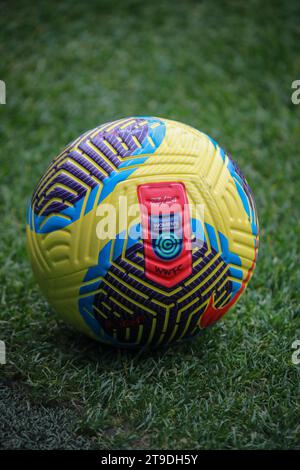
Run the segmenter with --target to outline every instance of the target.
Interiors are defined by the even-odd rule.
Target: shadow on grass
[[[166,356],[172,355],[185,356],[191,353],[191,349],[197,348],[197,355],[200,360],[203,347],[203,339],[206,335],[207,331],[202,331],[196,336],[156,348],[145,347],[140,349],[135,349],[119,348],[98,342],[77,331],[60,320],[57,320],[56,325],[53,329],[49,330],[47,341],[60,351],[64,355],[68,356],[76,354],[78,360],[77,365],[85,365],[88,361],[90,364],[105,363],[110,369],[112,364],[114,370],[116,362],[120,362],[129,361],[135,363],[139,363],[149,359],[160,361]]]

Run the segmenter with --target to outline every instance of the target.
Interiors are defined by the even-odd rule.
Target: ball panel
[[[145,270],[142,239],[126,251],[125,256],[121,255],[115,259],[112,257],[107,273],[103,272],[103,257],[114,253],[114,249],[110,245],[114,242],[109,242],[108,246],[100,256],[99,270],[92,268],[95,279],[101,278],[100,282],[89,284],[91,291],[90,299],[86,295],[79,302],[81,312],[86,317],[87,312],[93,315],[107,334],[120,344],[128,343],[141,346],[147,345],[156,346],[177,339],[193,335],[199,329],[198,325],[201,315],[204,311],[213,292],[215,292],[216,305],[220,306],[227,302],[231,295],[232,285],[228,275],[228,269],[219,253],[209,249],[206,243],[200,243],[200,247],[193,250],[193,272],[184,282],[172,289],[164,287],[148,279],[145,275]],[[81,293],[87,293],[87,288],[81,288]],[[97,324],[96,331],[100,331]],[[90,274],[87,278],[91,280]]]
[[[101,126],[85,134],[67,147],[65,151],[53,161],[44,178],[42,178],[33,195],[29,209],[28,222],[37,233],[46,233],[60,229],[76,221],[82,214],[82,208],[85,207],[84,214],[93,208],[98,188],[101,188],[100,198],[95,202],[99,204],[114,188],[121,181],[127,178],[136,169],[131,167],[142,164],[147,157],[140,159],[139,155],[148,155],[157,150],[164,136],[165,126],[161,120],[154,118],[128,118],[128,119]],[[89,200],[84,204],[85,197]]]

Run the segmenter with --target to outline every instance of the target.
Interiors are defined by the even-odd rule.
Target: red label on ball
[[[179,182],[164,182],[162,183],[149,183],[138,186],[138,195],[141,211],[141,216],[142,236],[144,244],[145,272],[146,277],[168,288],[173,287],[187,277],[192,273],[191,232],[190,214],[187,196],[184,184]]]

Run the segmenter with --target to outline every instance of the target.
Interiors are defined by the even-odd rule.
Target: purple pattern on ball
[[[130,156],[141,146],[148,133],[148,127],[144,120],[139,118],[132,118],[125,120],[121,120],[113,129],[109,129],[112,123],[103,126],[84,134],[81,142],[79,138],[68,146],[68,147],[60,156],[55,159],[46,172],[46,176],[41,179],[32,199],[32,206],[36,214],[45,216],[55,213],[59,213],[85,196],[88,187],[93,189],[119,167],[125,157]],[[79,149],[73,148],[76,143]]]
[[[143,253],[143,244],[138,242],[126,252],[126,258],[119,257],[114,262],[101,285],[101,292],[95,296],[93,314],[107,334],[112,335],[114,330],[118,342],[127,343],[136,343],[139,331],[139,325],[143,323],[143,332],[140,345],[146,344],[152,328],[154,317],[156,322],[156,327],[151,343],[152,347],[159,340],[164,327],[166,308],[160,305],[170,306],[169,317],[161,344],[167,344],[173,333],[176,322],[179,326],[177,332],[171,341],[176,340],[186,328],[185,337],[190,337],[207,305],[201,307],[194,316],[193,313],[215,293],[215,305],[218,309],[231,292],[232,284],[224,261],[208,281],[204,282],[223,260],[213,248],[207,255],[208,244],[204,243],[193,255],[193,270],[191,275],[180,285],[180,289],[175,288],[169,289],[157,284],[144,276],[144,258],[138,255]],[[130,326],[130,337],[126,339],[126,330],[124,325],[127,321]],[[203,272],[192,282],[186,285],[189,280],[203,270]],[[192,293],[193,289],[200,284],[205,283],[196,292]],[[122,316],[121,320],[114,315],[114,311],[118,311]],[[124,290],[124,284],[130,285],[133,289]],[[113,299],[125,307],[123,311]],[[98,312],[100,311],[108,318],[106,320]],[[206,269],[204,268],[214,259],[213,263]],[[185,307],[184,311],[179,315],[178,311]],[[185,300],[181,300],[185,295],[190,293]],[[166,295],[173,290],[172,296]],[[132,263],[138,265],[140,269],[136,268]],[[148,301],[142,294],[147,295]],[[148,309],[152,310],[154,314],[150,313]],[[157,287],[159,291],[152,288]],[[131,313],[125,310],[129,309]]]

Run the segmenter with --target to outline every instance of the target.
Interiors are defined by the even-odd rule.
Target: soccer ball
[[[29,205],[27,215],[27,232],[28,248],[33,269],[42,291],[52,305],[66,321],[93,338],[118,347],[155,347],[193,336],[222,317],[237,300],[244,290],[254,270],[258,247],[259,230],[254,198],[245,178],[232,158],[212,139],[205,134],[179,122],[153,117],[131,117],[102,125],[85,133],[71,143],[52,162],[36,187]]]

